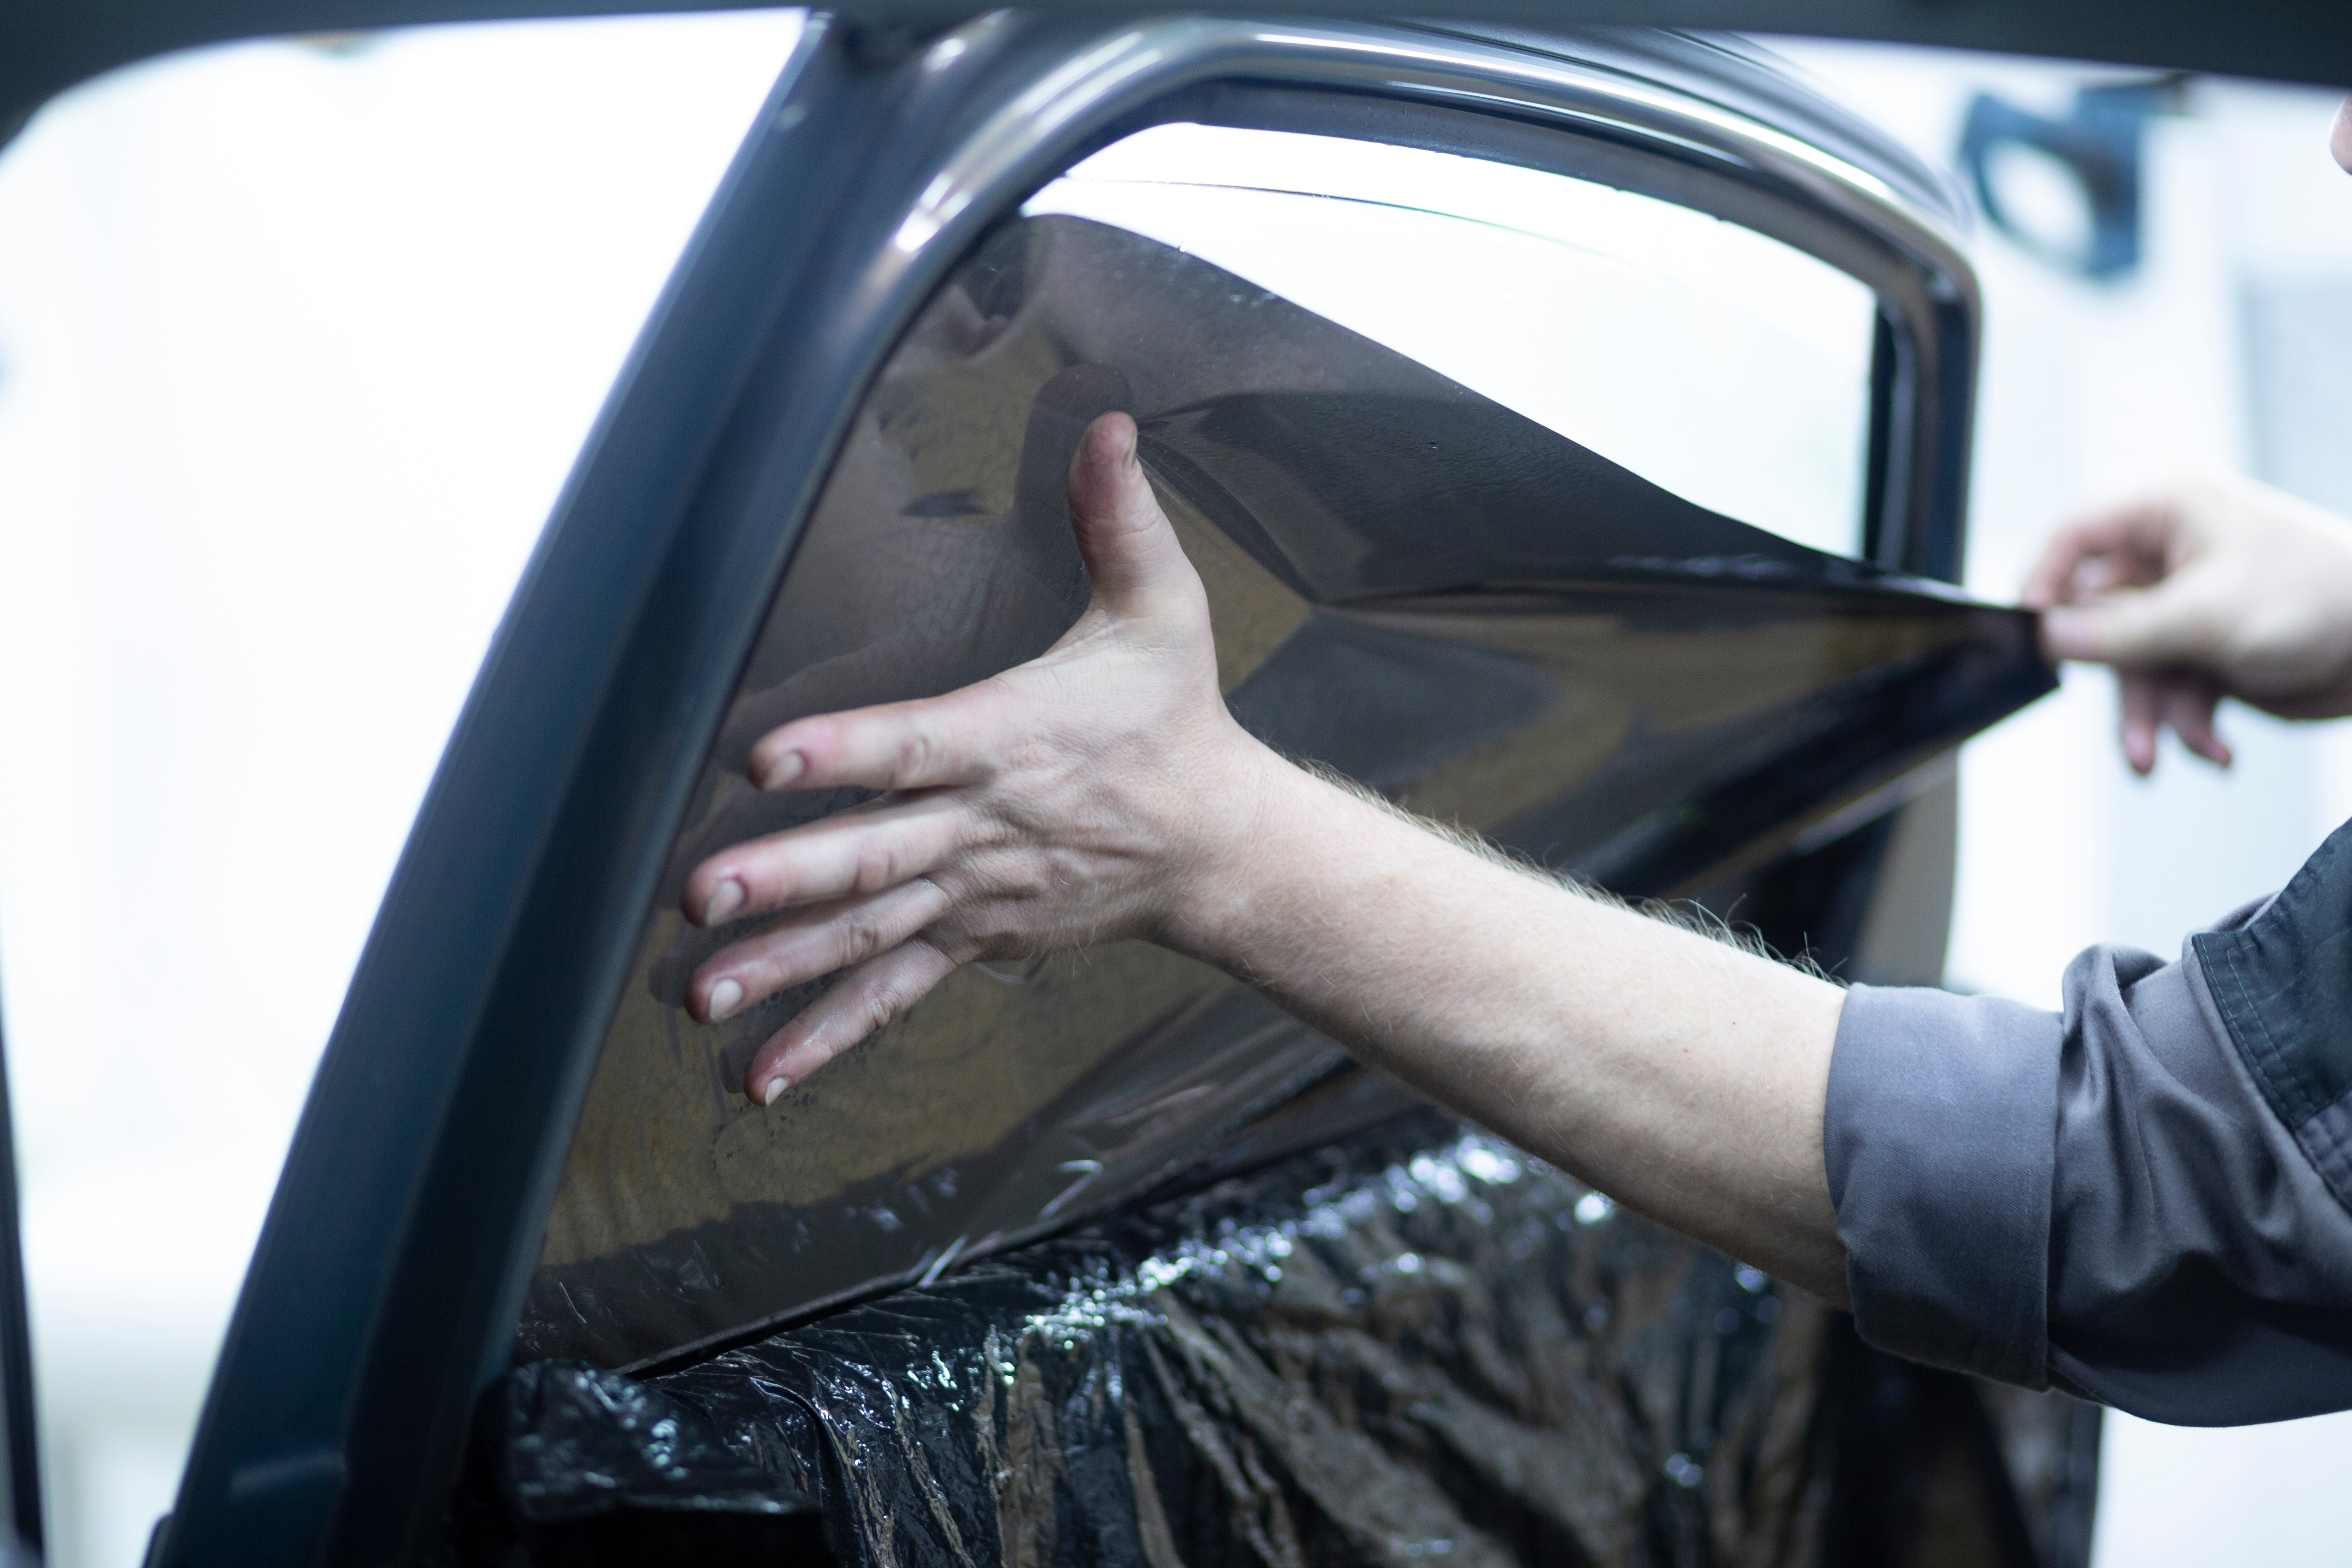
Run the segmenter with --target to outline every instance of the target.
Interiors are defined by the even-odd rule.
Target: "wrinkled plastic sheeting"
[[[705,1420],[729,1457],[707,1456],[714,1486],[738,1486],[745,1460],[819,1500],[836,1552],[865,1565],[1336,1563],[1773,1563],[1813,1560],[1823,1488],[1811,1481],[1821,1310],[1748,1270],[1635,1218],[1507,1145],[1422,1111],[1362,1137],[850,1310],[652,1381],[653,1390]],[[510,1441],[540,1440],[527,1416]]]
[[[656,1387],[577,1363],[542,1363],[518,1370],[504,1387],[509,1432],[504,1480],[518,1514],[534,1522],[561,1522],[625,1510],[784,1514],[806,1511],[811,1501],[793,1483],[727,1448],[704,1415]]]
[[[575,1363],[544,1361],[511,1372],[488,1401],[470,1472],[456,1500],[448,1531],[429,1561],[436,1568],[604,1568],[821,1560],[825,1552],[821,1518],[813,1500],[785,1475],[729,1447],[706,1414],[651,1384]]]

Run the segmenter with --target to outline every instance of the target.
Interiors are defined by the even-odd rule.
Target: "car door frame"
[[[1965,421],[1975,301],[1949,239],[1894,191],[1918,173],[1871,154],[1868,135],[1816,116],[1802,137],[1774,124],[1794,103],[1727,104],[1674,88],[1672,50],[1644,62],[1638,35],[1595,34],[1570,60],[1459,35],[1354,24],[1271,24],[1218,17],[1137,22],[994,13],[935,38],[891,42],[814,19],[656,310],[554,512],[435,778],[330,1042],[231,1325],[159,1563],[382,1563],[414,1555],[436,1525],[478,1393],[504,1368],[521,1291],[606,1019],[697,768],[847,419],[900,331],[951,265],[1027,193],[1162,100],[1213,81],[1243,81],[1443,104],[1681,150],[1900,245],[1921,274],[1922,309],[1969,312],[1966,331],[1923,326],[1922,338],[1967,347],[1913,389]],[[1930,526],[1906,531],[1903,564],[1950,567],[1960,498],[1957,468],[1918,498]]]

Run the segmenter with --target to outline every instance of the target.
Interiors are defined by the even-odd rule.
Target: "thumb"
[[[1137,428],[1129,415],[1114,412],[1095,418],[1082,436],[1069,469],[1069,510],[1079,549],[1086,561],[1097,602],[1115,613],[1142,613],[1162,593],[1189,587],[1196,576],[1139,464]]]
[[[2052,661],[2074,659],[2139,668],[2210,663],[2216,641],[2212,621],[2190,575],[2185,574],[2147,589],[2121,589],[2088,605],[2052,607],[2042,612],[2040,639],[2044,656]]]

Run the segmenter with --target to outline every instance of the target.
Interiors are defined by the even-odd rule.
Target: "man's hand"
[[[2226,767],[2231,753],[2212,728],[2215,705],[2227,695],[2286,718],[2325,718],[2352,714],[2352,524],[2301,500],[2243,479],[2213,477],[2196,479],[2137,503],[2081,520],[2059,531],[2029,576],[2022,600],[2042,612],[2042,638],[2045,655],[2115,665],[2119,681],[2122,747],[2131,766],[2143,775],[2153,770],[2158,730],[2169,725],[2191,751]]]
[[[787,917],[713,956],[690,979],[687,1005],[697,1017],[713,1022],[791,985],[844,970],[825,994],[756,1053],[745,1093],[762,1105],[906,1010],[957,966],[974,960],[1016,958],[1135,936],[1181,942],[1186,894],[1223,876],[1264,768],[1283,765],[1234,721],[1220,694],[1206,595],[1139,466],[1133,421],[1108,414],[1087,428],[1069,470],[1070,513],[1093,585],[1089,608],[1049,652],[1032,662],[941,698],[799,720],[766,734],[751,750],[746,773],[765,790],[865,787],[887,793],[847,813],[713,854],[688,877],[681,901],[689,918],[707,927],[775,910]]]
[[[1069,510],[1091,577],[1091,605],[1066,637],[1038,659],[942,698],[799,720],[760,739],[746,770],[765,789],[864,787],[887,792],[862,807],[711,855],[688,879],[682,904],[704,926],[778,910],[783,918],[710,958],[690,980],[687,1005],[702,1019],[720,1018],[785,987],[840,971],[831,988],[755,1054],[744,1088],[761,1105],[908,1008],[959,963],[1149,938],[1234,973],[1381,1068],[1654,1217],[1835,1300],[1845,1288],[1822,1146],[1828,1065],[1843,997],[1822,981],[1557,882],[1285,762],[1238,728],[1220,696],[1205,594],[1137,462],[1133,422],[1113,413],[1089,426],[1069,468]]]

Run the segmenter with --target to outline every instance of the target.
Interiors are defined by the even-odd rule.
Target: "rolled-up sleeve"
[[[1858,1329],[1874,1345],[1915,1359],[2029,1386],[2058,1385],[2154,1419],[2198,1426],[2266,1421],[2352,1407],[2352,1211],[2338,1186],[2352,1185],[2352,1160],[2340,1159],[2352,1109],[2352,838],[2339,832],[2282,894],[2190,939],[2174,963],[2130,949],[2094,947],[2068,967],[2062,1014],[1934,991],[1854,987],[1848,994],[1832,1059],[1823,1135]]]
[[[1995,998],[1964,997],[1937,991],[1855,986],[1847,994],[1832,1064],[1825,1139],[1828,1173],[1859,1331],[1874,1345],[1916,1360],[2033,1387],[2045,1384],[2049,1248],[2061,1027],[2059,1016]]]

